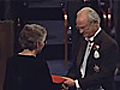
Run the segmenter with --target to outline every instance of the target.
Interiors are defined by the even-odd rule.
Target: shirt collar
[[[100,26],[99,28],[95,34],[94,33],[94,37],[93,35],[92,37],[88,39],[89,38],[85,38],[86,41],[90,41],[93,42],[96,35],[102,30]]]

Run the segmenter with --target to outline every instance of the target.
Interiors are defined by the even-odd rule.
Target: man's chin
[[[83,35],[84,38],[88,38],[88,36],[87,35]]]

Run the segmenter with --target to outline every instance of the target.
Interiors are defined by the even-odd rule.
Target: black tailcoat
[[[78,79],[79,81],[80,86],[85,90],[88,88],[94,87],[99,85],[103,87],[106,90],[115,90],[114,73],[116,66],[116,62],[119,58],[119,49],[117,44],[115,40],[110,37],[110,36],[105,33],[105,31],[101,30],[99,34],[96,36],[94,40],[94,44],[92,48],[89,56],[87,62],[86,70],[84,79],[81,78],[80,69],[81,64],[82,64],[85,51],[86,47],[86,40],[85,42],[84,38],[80,38],[78,44],[76,51],[76,57],[73,64],[73,68],[72,66],[68,73],[68,76],[74,79]],[[100,57],[99,58],[95,58],[94,54],[96,50],[96,45],[99,46],[99,50],[98,48],[97,50],[100,55]]]

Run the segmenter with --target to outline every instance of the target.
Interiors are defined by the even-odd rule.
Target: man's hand
[[[68,90],[69,87],[73,87],[75,85],[75,81],[72,79],[67,77],[63,77],[65,80],[62,85],[62,90]]]
[[[68,90],[70,88],[68,86],[63,83],[62,86],[62,90]]]

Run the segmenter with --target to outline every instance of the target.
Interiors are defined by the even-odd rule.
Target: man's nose
[[[84,31],[84,29],[80,29],[79,32],[82,34]]]

